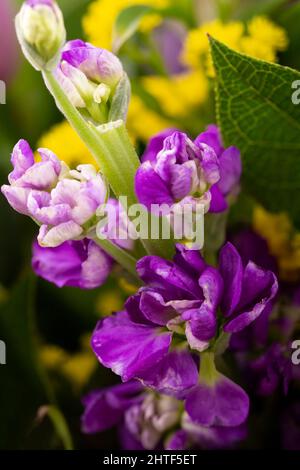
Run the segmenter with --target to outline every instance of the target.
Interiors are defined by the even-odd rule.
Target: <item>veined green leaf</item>
[[[275,64],[264,62],[233,51],[215,39],[210,38],[212,54],[217,76],[217,117],[226,146],[235,144],[241,151],[243,162],[243,183],[247,191],[268,210],[275,212],[284,211],[288,212],[296,225],[300,226],[300,209],[299,202],[300,180],[300,105],[293,104],[292,95],[296,90],[292,88],[294,82],[300,79],[300,73],[292,69]]]

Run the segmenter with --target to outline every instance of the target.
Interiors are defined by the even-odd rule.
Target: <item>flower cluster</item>
[[[11,161],[13,169],[1,191],[13,209],[31,218],[39,227],[39,234],[33,245],[32,266],[36,274],[59,287],[96,288],[104,283],[115,264],[128,271],[126,281],[132,287],[124,304],[100,319],[91,337],[91,349],[101,365],[113,371],[122,380],[121,384],[93,391],[83,398],[82,432],[89,434],[117,426],[124,449],[160,449],[175,450],[231,447],[246,437],[251,394],[266,397],[281,386],[285,394],[296,373],[288,358],[288,349],[297,321],[295,311],[299,306],[299,289],[285,292],[291,314],[283,316],[275,261],[267,249],[267,242],[251,232],[244,232],[232,240],[227,234],[223,223],[239,192],[242,167],[240,151],[235,146],[225,147],[218,126],[211,125],[194,139],[175,126],[168,126],[151,138],[140,161],[124,128],[131,89],[119,58],[109,51],[78,39],[65,43],[62,14],[53,0],[27,0],[18,16],[17,25],[19,40],[31,64],[42,71],[46,85],[74,130],[66,123],[61,126],[68,136],[75,135],[82,152],[66,151],[67,163],[61,160],[49,149],[40,147],[35,155],[26,140],[20,140],[13,149]],[[204,207],[206,220],[215,222],[215,232],[223,232],[212,249],[207,239],[203,250],[188,244],[183,237],[176,246],[173,239],[138,238],[133,218],[117,197],[125,195],[132,203],[141,202],[146,209],[172,221],[173,210],[189,203],[195,212]],[[174,60],[163,57],[172,75],[172,87],[167,92],[165,79],[149,76],[143,80],[145,89],[165,95],[160,106],[170,118],[186,116],[195,103],[188,82],[191,76],[179,60],[183,39],[175,44]],[[265,20],[256,18],[249,23],[247,36],[240,22],[225,26],[235,44],[245,51],[254,43],[254,34],[264,40],[265,54],[284,49],[287,40],[281,30]],[[133,1],[108,2],[99,0],[91,5],[85,24],[92,36],[99,32],[105,36],[111,27],[109,22],[104,29],[91,27],[88,20],[104,5],[117,13],[124,7],[137,4]],[[185,57],[191,68],[194,39],[203,33],[202,27],[188,36]],[[234,376],[223,355],[227,349],[244,378]],[[168,6],[167,0],[145,2],[162,9]],[[137,127],[148,125],[141,112]],[[87,376],[93,370],[94,362],[87,361]],[[162,21],[152,14],[147,21]],[[92,156],[97,162],[97,168],[89,162]],[[84,372],[80,377],[80,385],[87,378]],[[181,101],[188,107],[182,114]],[[162,27],[160,45],[165,41]],[[158,129],[167,122],[162,117]],[[286,423],[291,418],[287,410],[285,417]],[[267,25],[267,31],[255,31]],[[202,76],[196,69],[194,77]],[[203,95],[208,91],[203,84]],[[175,94],[176,106],[171,100]]]
[[[150,449],[183,450],[193,448],[219,448],[230,447],[235,443],[243,439],[247,433],[244,425],[225,427],[218,425],[209,427],[203,426],[193,419],[182,407],[182,402],[173,397],[165,395],[158,395],[146,389],[138,381],[131,381],[127,383],[115,386],[102,390],[95,390],[83,398],[83,402],[85,409],[82,419],[82,428],[85,433],[96,433],[117,425],[122,446],[124,449],[135,450]]]
[[[185,411],[184,420],[195,434],[200,433],[198,426],[208,428],[208,434],[222,434],[237,435],[235,428],[243,424],[247,418],[249,404],[247,394],[237,385],[216,370],[214,359],[214,351],[220,335],[237,333],[247,327],[261,315],[275,296],[277,291],[277,279],[271,271],[263,270],[250,261],[244,269],[241,259],[234,246],[228,243],[221,250],[218,270],[206,264],[199,252],[186,249],[179,245],[173,262],[151,256],[143,258],[137,263],[137,270],[145,285],[137,294],[128,299],[124,310],[100,321],[92,337],[92,346],[97,357],[104,366],[110,368],[126,382],[138,378],[144,385],[161,393],[185,401]],[[197,352],[201,352],[200,363],[200,376],[198,370]]]
[[[93,240],[93,231],[97,223],[97,210],[104,205],[108,218],[113,209],[112,217],[108,220],[107,227],[111,227],[114,221],[124,217],[122,207],[111,199],[107,200],[107,186],[101,174],[90,164],[80,165],[74,170],[70,170],[64,162],[60,161],[56,155],[48,149],[39,148],[37,159],[26,140],[20,140],[14,148],[12,155],[13,170],[8,177],[10,185],[3,185],[1,190],[9,203],[16,211],[32,218],[40,227],[37,239],[33,246],[33,255],[32,264],[33,268],[38,275],[60,287],[67,286],[78,287],[84,289],[92,289],[104,283],[111,270],[113,263],[111,257],[100,248]],[[129,239],[122,240],[112,239],[113,244],[120,245],[127,249],[132,249],[134,243]],[[105,225],[102,230],[110,237]]]
[[[49,149],[38,149],[41,160],[36,162],[34,155],[27,141],[22,140],[17,143],[12,154],[13,171],[9,175],[10,185],[2,185],[2,191],[13,208],[19,212],[33,218],[40,226],[38,239],[41,246],[56,247],[67,241],[84,237],[93,223],[93,219],[98,207],[105,202],[107,195],[106,185],[101,175],[90,165],[80,165],[77,170],[69,170]]]

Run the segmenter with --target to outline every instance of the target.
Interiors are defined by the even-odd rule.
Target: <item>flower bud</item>
[[[130,85],[126,74],[119,59],[109,51],[95,47],[80,40],[74,40],[68,42],[65,46],[62,53],[60,64],[56,71],[56,75],[59,82],[64,91],[73,105],[81,111],[85,117],[93,120],[97,124],[103,124],[113,120],[124,119],[127,113],[130,93]]]
[[[16,30],[19,41],[25,56],[35,69],[40,70],[44,69],[51,70],[55,67],[59,59],[60,50],[65,42],[66,34],[64,24],[63,16],[61,11],[54,0],[28,0],[23,3],[20,11],[16,17]]]

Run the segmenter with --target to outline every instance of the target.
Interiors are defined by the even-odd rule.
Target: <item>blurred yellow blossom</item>
[[[165,129],[174,127],[175,124],[161,116],[156,112],[148,108],[144,103],[140,97],[133,95],[131,99],[129,109],[127,121],[127,127],[132,138],[134,139],[139,138],[145,141],[147,141],[155,134]]]
[[[203,66],[207,67],[207,71],[208,75],[213,76],[214,74],[212,61],[209,52],[209,45],[207,37],[208,33],[228,46],[236,51],[244,53],[257,58],[269,61],[276,61],[277,52],[287,49],[288,39],[284,29],[276,25],[266,17],[262,16],[256,16],[245,25],[241,22],[237,21],[225,23],[219,20],[215,20],[204,24],[188,33],[183,52],[182,57],[184,63],[189,66],[196,69]]]
[[[208,83],[204,73],[200,70],[189,72],[189,73],[171,76],[172,77],[154,76],[148,76],[143,78],[142,82],[145,88],[159,103],[164,113],[172,118],[179,118],[188,116],[191,110],[197,106],[203,104],[207,98],[208,92]]]
[[[83,28],[88,40],[96,46],[111,50],[112,46],[113,28],[116,20],[121,11],[133,5],[147,5],[160,9],[162,9],[168,6],[170,0],[97,0],[91,3],[86,14],[83,19]],[[149,14],[141,21],[140,30],[145,31],[150,31],[161,23],[161,18],[159,14]]]
[[[66,120],[60,123],[55,125],[41,137],[38,143],[38,147],[43,147],[51,149],[56,155],[68,165],[73,168],[80,164],[92,163],[92,164],[96,165],[96,163],[90,152],[77,134],[72,128]]]
[[[124,300],[119,289],[111,289],[100,293],[96,301],[96,309],[97,313],[101,316],[107,316],[114,312],[123,309]]]
[[[288,46],[288,38],[286,33],[284,29],[278,26],[266,17],[262,16],[257,16],[252,19],[247,25],[249,36],[267,46],[274,49],[276,51],[281,51],[285,50]]]
[[[256,207],[253,216],[253,228],[259,235],[267,241],[270,252],[277,260],[281,279],[288,281],[296,281],[300,279],[300,233],[295,231],[295,230],[286,213],[272,214],[268,212],[261,207]]]
[[[53,371],[62,375],[70,382],[75,389],[80,389],[87,383],[98,364],[90,346],[90,335],[85,335],[81,340],[81,344],[82,350],[76,354],[71,354],[60,347],[55,345],[46,345],[42,347],[40,355],[42,363],[49,371]]]
[[[135,284],[131,283],[129,280],[124,277],[122,277],[118,279],[118,283],[123,292],[127,295],[132,295],[136,293],[139,288],[140,287]]]

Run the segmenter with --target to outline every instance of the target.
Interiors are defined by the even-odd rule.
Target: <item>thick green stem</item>
[[[88,148],[98,164],[103,174],[107,179],[116,197],[127,196],[127,209],[134,204],[138,203],[135,193],[134,182],[136,172],[140,164],[139,159],[130,140],[123,121],[112,122],[96,128],[92,123],[88,123],[71,103],[58,82],[52,72],[44,71],[42,73],[48,89],[53,96],[59,109],[64,115],[71,125]],[[157,240],[146,239],[141,241],[149,254],[158,255],[171,258],[174,252],[174,244],[172,240],[165,240],[161,239]]]
[[[139,164],[139,160],[131,144],[129,148],[124,145],[124,141],[128,142],[126,138],[127,133],[123,122],[120,121],[103,126],[101,133],[91,124],[87,123],[78,111],[69,100],[60,86],[52,72],[43,71],[43,77],[48,88],[55,100],[57,106],[86,145],[100,167],[102,172],[109,182],[112,189],[116,196],[123,195],[127,195],[129,205],[135,203],[136,199],[134,191],[134,176]],[[123,138],[123,146],[119,143]]]

